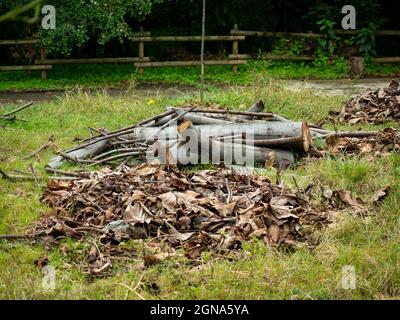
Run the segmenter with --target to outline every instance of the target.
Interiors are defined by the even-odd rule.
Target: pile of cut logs
[[[62,166],[65,161],[71,161],[83,167],[105,164],[121,167],[127,163],[134,164],[152,161],[156,159],[165,164],[176,164],[180,165],[218,163],[268,167],[273,166],[282,169],[290,166],[295,163],[294,153],[301,155],[309,153],[313,138],[350,137],[367,138],[379,135],[379,131],[336,132],[305,122],[296,122],[270,112],[263,112],[265,106],[261,99],[246,111],[237,111],[225,109],[210,108],[206,109],[191,105],[179,108],[169,107],[165,112],[134,125],[112,132],[96,130],[99,134],[86,139],[84,143],[70,150],[61,152],[48,163],[49,172]]]
[[[303,154],[308,152],[313,137],[327,135],[331,132],[320,127],[309,125],[305,122],[294,122],[275,114],[268,112],[264,112],[264,103],[260,100],[246,111],[236,111],[224,109],[206,109],[195,106],[187,108],[177,108],[171,107],[161,114],[129,127],[112,132],[102,131],[97,135],[85,140],[82,144],[73,149],[63,152],[49,162],[48,167],[52,169],[59,168],[66,160],[74,162],[82,166],[91,166],[101,164],[118,164],[123,165],[129,162],[135,163],[157,159],[163,163],[174,164],[220,163],[286,167],[291,165],[295,162],[293,152]],[[253,155],[254,163],[248,163],[249,158],[243,155]]]

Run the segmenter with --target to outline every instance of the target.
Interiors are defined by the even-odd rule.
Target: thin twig
[[[26,156],[22,159],[26,160],[30,158],[32,158],[39,154],[42,151],[46,149],[52,145],[54,143],[55,139],[54,135],[51,135],[48,140],[48,142],[44,144],[32,153],[27,156]]]
[[[39,182],[32,164],[30,164],[29,167],[30,170],[35,182],[37,186],[39,186]]]
[[[4,118],[2,119],[9,117],[9,116],[21,111],[29,107],[34,103],[32,102],[30,102],[26,104],[21,107],[18,108],[13,110],[13,111],[7,113],[0,116],[0,118]]]

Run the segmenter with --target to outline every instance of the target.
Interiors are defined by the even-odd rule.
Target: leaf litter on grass
[[[101,275],[112,265],[112,258],[123,255],[138,256],[138,252],[127,252],[122,244],[130,240],[146,239],[151,243],[150,247],[157,250],[143,252],[144,267],[146,267],[176,255],[177,250],[183,253],[190,262],[195,263],[199,260],[203,252],[207,250],[219,255],[239,251],[242,241],[247,241],[254,237],[262,239],[268,247],[282,246],[294,249],[299,246],[313,246],[313,231],[330,223],[334,215],[350,208],[356,212],[365,214],[368,210],[365,202],[358,198],[353,198],[351,192],[346,190],[322,190],[320,198],[312,185],[303,190],[298,189],[294,191],[282,184],[272,183],[267,177],[253,174],[239,174],[231,169],[222,166],[216,169],[190,172],[178,170],[175,166],[161,165],[157,161],[131,167],[126,166],[114,171],[108,168],[95,172],[91,172],[89,176],[70,181],[49,180],[41,201],[54,209],[55,215],[41,218],[32,232],[47,243],[56,243],[60,238],[71,237],[87,243],[94,238],[98,244],[89,248],[86,257],[86,266],[91,274],[96,276]],[[382,199],[382,194],[375,199]]]
[[[346,103],[340,112],[332,111],[330,113],[334,122],[339,115],[339,124],[347,123],[351,124],[368,123],[380,124],[389,121],[400,121],[400,78],[396,78],[391,81],[388,87],[377,89],[379,90],[368,90],[358,95],[354,96],[351,100]]]

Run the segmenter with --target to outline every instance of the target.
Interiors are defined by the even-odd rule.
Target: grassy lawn
[[[291,253],[278,249],[267,249],[261,241],[253,241],[243,244],[243,259],[212,258],[208,252],[203,253],[201,267],[194,267],[185,259],[168,260],[145,269],[141,268],[142,258],[134,258],[113,263],[112,276],[102,279],[92,279],[76,267],[76,263],[83,258],[87,245],[65,238],[61,246],[47,249],[40,245],[29,245],[23,242],[0,241],[0,299],[137,299],[141,297],[149,299],[363,299],[400,298],[400,186],[400,156],[394,153],[388,158],[354,157],[311,160],[302,160],[296,168],[283,173],[282,179],[289,187],[294,187],[292,176],[296,177],[298,184],[303,187],[314,181],[335,189],[346,188],[368,201],[377,190],[389,184],[393,186],[393,190],[380,207],[371,208],[369,216],[362,218],[354,215],[349,211],[337,217],[334,223],[314,236],[319,241],[314,249],[299,249]],[[56,150],[48,150],[40,154],[40,159],[23,160],[21,159],[46,142],[51,134],[55,135],[57,146],[63,149],[74,145],[74,137],[85,137],[88,133],[88,127],[114,129],[127,126],[161,112],[166,106],[183,102],[196,96],[183,96],[176,98],[130,95],[128,91],[122,98],[110,97],[100,92],[92,96],[84,93],[68,94],[62,99],[36,104],[18,115],[28,121],[13,123],[5,129],[0,128],[0,167],[8,172],[16,169],[28,172],[30,163],[43,176],[44,166]],[[235,109],[245,109],[257,99],[263,99],[267,109],[292,119],[315,122],[327,116],[330,109],[340,109],[345,97],[327,97],[314,95],[310,90],[290,92],[283,89],[278,82],[259,77],[253,78],[251,67],[247,66],[236,76],[228,78],[232,81],[257,84],[248,88],[233,86],[231,90],[221,90],[210,86],[206,96],[207,101]],[[10,182],[0,179],[0,234],[21,233],[41,215],[51,214],[51,210],[39,202],[43,188],[31,182]],[[56,268],[56,291],[44,292],[41,285],[43,275],[33,261],[47,255],[51,265]],[[0,83],[0,88],[11,88],[11,82],[19,89],[24,84],[31,88],[42,84],[35,77],[15,79],[17,72]],[[356,272],[356,290],[344,290],[341,286],[342,266],[353,265]],[[154,69],[145,71],[143,76],[132,73],[132,80],[151,81],[156,72],[163,72],[164,80],[173,81],[179,80],[179,74]],[[51,72],[49,84],[58,85],[75,84],[80,78],[78,66],[69,79],[56,77],[58,71]],[[111,73],[115,84],[127,75],[122,70],[104,66],[104,78],[109,79]],[[209,80],[224,81],[223,68],[209,68],[208,74]],[[180,75],[184,81],[197,79],[197,70],[188,68]],[[101,77],[88,76],[87,80],[92,84],[100,84]],[[12,109],[13,105],[0,107],[0,114]],[[126,246],[139,247],[140,241],[130,241]],[[372,125],[351,127],[371,129]],[[275,172],[271,170],[270,176],[274,182]]]
[[[48,80],[44,81],[40,80],[40,72],[31,71],[27,72],[0,72],[0,91],[9,90],[32,90],[39,89],[44,90],[68,88],[72,88],[78,85],[87,87],[118,86],[130,87],[137,84],[148,83],[182,84],[197,86],[199,81],[199,70],[195,67],[177,67],[151,68],[145,69],[144,74],[139,74],[131,64],[103,65],[56,65],[53,70],[48,72]],[[206,66],[206,73],[205,80],[211,84],[227,84],[231,85],[238,84],[244,85],[253,83],[259,77],[267,77],[291,79],[339,79],[346,78],[347,70],[345,62],[340,60],[332,65],[317,66],[310,63],[301,62],[257,61],[250,60],[246,65],[240,65],[238,74],[232,74],[230,66]],[[367,64],[367,76],[391,76],[400,72],[400,64],[394,65],[371,65]]]

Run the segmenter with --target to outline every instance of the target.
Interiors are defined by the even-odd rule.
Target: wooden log
[[[231,121],[215,118],[207,117],[207,116],[196,113],[190,113],[191,112],[188,113],[182,117],[183,120],[188,121],[196,125],[222,125],[232,123]],[[183,111],[177,111],[178,113]]]
[[[235,164],[253,166],[257,165],[266,166],[275,166],[280,168],[284,168],[294,164],[294,155],[289,151],[251,146],[244,144],[229,144],[209,139],[200,139],[201,143],[197,150],[188,149],[185,143],[177,143],[170,147],[160,147],[160,145],[166,143],[165,140],[158,141],[158,149],[166,150],[165,163],[170,164],[177,164],[181,165],[194,164],[216,164],[222,162],[226,164]]]
[[[108,146],[108,140],[99,138],[94,143],[82,147],[72,151],[67,151],[65,154],[74,159],[79,160],[94,156],[105,150]],[[56,169],[60,167],[64,164],[65,160],[65,156],[57,156],[53,157],[47,165],[49,168]]]
[[[259,118],[271,118],[274,116],[273,113],[250,112],[246,111],[240,111],[224,109],[215,109],[201,108],[203,109],[198,109],[191,111],[197,113],[220,114],[230,115],[231,114],[236,115],[240,115],[251,116]],[[186,110],[186,108],[171,108],[171,110]]]
[[[237,141],[240,143],[262,147],[277,148],[285,150],[290,150],[297,151],[303,153],[307,153],[312,143],[312,135],[307,123],[303,123],[302,130],[302,135],[298,136],[280,138],[266,139],[246,139],[246,137],[232,137],[233,141]],[[222,137],[221,141],[228,140],[231,137]]]
[[[175,112],[171,114],[163,117],[156,120],[154,120],[142,126],[145,127],[158,127],[163,125],[169,121],[174,117],[176,116],[176,114]]]
[[[183,115],[182,119],[185,120],[189,120],[194,124],[205,124],[203,125],[212,124],[222,124],[231,123],[231,121],[217,118],[213,117],[209,117],[206,115],[201,115],[197,113],[188,112],[187,114]],[[145,125],[145,127],[158,127],[163,125],[167,122],[171,120],[173,118],[173,114],[168,116],[164,117],[156,121],[154,121]],[[177,115],[183,111],[180,109],[176,111]]]
[[[335,132],[328,135],[328,137],[331,136],[341,137],[358,138],[369,137],[377,135],[381,131],[347,131],[343,132]]]
[[[157,156],[161,163],[182,165],[195,164],[207,164],[211,163],[215,164],[223,162],[226,164],[236,164],[253,166],[257,165],[266,166],[275,166],[281,168],[285,168],[290,165],[294,164],[294,157],[292,152],[284,150],[257,147],[244,144],[226,143],[220,141],[216,141],[205,136],[197,136],[197,143],[192,142],[173,140],[158,140],[154,145],[154,155]],[[196,136],[194,131],[192,136]]]
[[[221,125],[197,125],[196,128],[202,136],[206,136],[210,137],[217,136],[231,136],[246,133],[249,138],[251,134],[255,136],[265,137],[266,139],[298,136],[302,136],[304,125],[302,122],[288,122],[270,121],[272,122],[258,123],[232,123]],[[156,136],[159,138],[171,138],[175,136],[177,131],[176,126],[170,126],[161,131],[157,128],[134,128],[131,134],[131,139],[144,139]]]
[[[144,126],[149,123],[156,120],[160,119],[171,114],[173,114],[176,112],[173,110],[168,110],[151,118],[147,119],[144,120],[134,125],[114,131],[106,135],[103,134],[92,137],[89,139],[90,141],[73,149],[70,149],[68,152],[76,150],[81,148],[98,142],[99,141],[104,140],[122,135],[127,134],[133,130],[135,128],[140,126]]]

